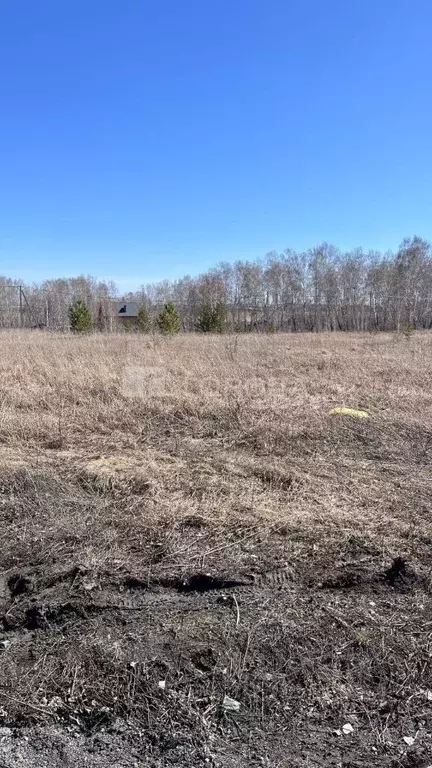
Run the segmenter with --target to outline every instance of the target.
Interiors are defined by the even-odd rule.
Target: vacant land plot
[[[220,766],[226,768],[333,766],[423,768],[432,764],[432,620],[431,601],[432,503],[432,335],[396,336],[328,335],[152,338],[123,335],[79,337],[7,332],[0,335],[0,767]],[[367,410],[369,419],[329,414],[338,405]]]

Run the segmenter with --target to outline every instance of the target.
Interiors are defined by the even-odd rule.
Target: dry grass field
[[[0,336],[0,611],[0,764],[2,768],[167,766],[274,767],[426,768],[432,764],[432,620],[431,599],[432,505],[432,335],[367,335],[181,336],[172,339],[132,335],[79,337],[4,331]],[[363,420],[329,413],[336,405],[365,409],[371,416]],[[230,711],[225,696],[240,702],[239,712]]]

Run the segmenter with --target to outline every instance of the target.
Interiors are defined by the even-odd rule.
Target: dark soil
[[[151,581],[128,575],[107,574],[88,589],[90,574],[79,567],[56,573],[30,566],[7,577],[9,595],[4,595],[1,664],[0,766],[33,768],[87,765],[102,768],[128,766],[305,766],[427,768],[431,755],[431,646],[432,616],[426,582],[415,578],[414,570],[398,557],[382,572],[376,562],[335,568],[314,583],[307,567],[293,579],[273,581],[270,571],[261,579],[196,572],[172,582],[153,573]],[[240,702],[239,712],[225,711],[223,702],[226,695]],[[402,737],[416,737],[409,747]],[[352,733],[343,733],[347,722],[352,726]]]
[[[211,460],[194,463],[194,453],[170,486],[154,483],[152,495],[137,485],[84,484],[80,473],[62,463],[42,470],[4,472],[0,484],[0,768],[53,768],[83,766],[94,768],[219,766],[225,768],[429,768],[432,764],[432,638],[430,488],[421,473],[415,504],[411,505],[411,479],[393,493],[391,472],[400,477],[401,467],[382,470],[389,505],[369,514],[368,526],[362,526],[362,508],[353,506],[351,515],[320,515],[308,518],[308,480],[301,481],[305,496],[296,514],[292,507],[295,484],[288,470],[263,469],[250,475],[247,460],[227,470],[217,450]],[[333,508],[348,492],[346,471],[328,503]],[[265,516],[271,505],[278,505],[277,514]],[[187,514],[178,515],[179,497]],[[171,466],[169,452],[159,462]],[[226,505],[218,518],[218,504]]]

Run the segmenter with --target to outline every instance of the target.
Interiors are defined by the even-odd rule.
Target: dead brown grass
[[[339,764],[341,749],[348,749],[350,765],[371,765],[379,749],[381,765],[420,765],[423,756],[428,731],[421,721],[430,672],[430,551],[432,536],[430,464],[432,453],[432,335],[292,335],[221,337],[57,336],[39,333],[3,333],[0,337],[0,533],[2,544],[4,638],[12,641],[0,675],[5,717],[29,723],[56,717],[70,726],[117,715],[136,722],[157,741],[165,729],[193,733],[212,750],[231,766],[233,745],[262,739],[260,752],[272,738],[282,751],[282,732],[303,742],[289,765]],[[223,603],[200,604],[194,609],[180,590],[202,573],[241,584],[234,605],[235,622]],[[219,720],[221,692],[239,696],[247,713],[242,724]],[[397,589],[385,581],[385,572],[397,556],[409,566]],[[364,421],[328,415],[339,404],[368,410],[371,418]],[[348,718],[358,735],[342,748],[336,731]],[[310,751],[302,734],[316,729],[329,750],[327,758],[313,738]],[[162,699],[156,680],[169,674],[173,700]],[[18,576],[24,579],[22,593],[12,594],[10,584]],[[411,752],[401,738],[419,732]],[[217,734],[225,746],[210,747]],[[162,637],[172,632],[168,651]],[[162,625],[158,634],[149,619]],[[129,628],[130,612],[138,617]]]

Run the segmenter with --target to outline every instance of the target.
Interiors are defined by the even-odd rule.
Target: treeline
[[[149,284],[120,298],[130,301],[137,301],[148,317],[147,329],[158,328],[157,320],[166,304],[174,304],[179,320],[179,327],[186,331],[325,331],[353,331],[421,329],[432,328],[432,249],[429,243],[417,236],[404,240],[396,253],[357,250],[343,251],[325,243],[306,252],[298,252],[288,249],[281,254],[272,252],[258,262],[238,261],[232,264],[223,263],[198,276]],[[118,330],[113,318],[113,300],[120,297],[116,285],[85,277],[69,279],[49,280],[37,285],[24,286],[25,300],[20,317],[11,306],[14,280],[0,279],[0,322],[4,325],[19,324],[24,313],[27,324],[63,329],[70,327],[70,306],[77,300],[83,301],[90,312],[92,327],[101,330]],[[140,329],[139,322],[121,325],[126,330]]]

